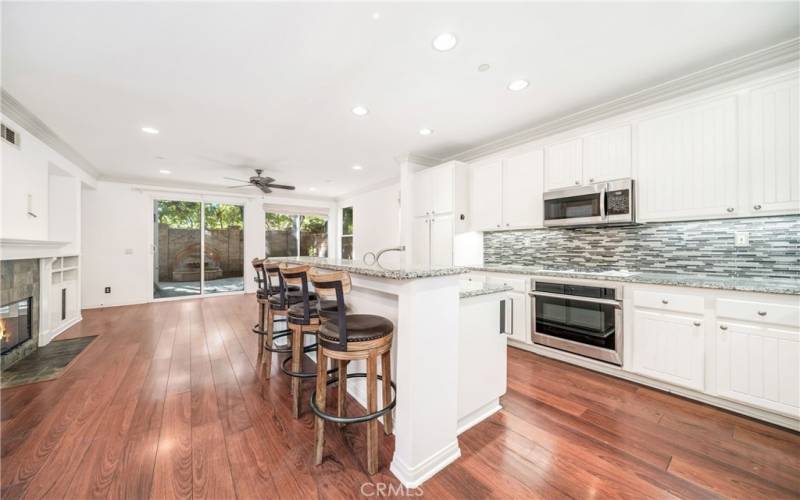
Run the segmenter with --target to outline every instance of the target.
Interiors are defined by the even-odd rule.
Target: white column
[[[397,397],[395,437],[395,451],[390,470],[406,487],[415,487],[461,456],[457,440],[458,344],[459,292],[458,275],[405,281],[399,285],[398,302],[398,318],[395,340],[397,352],[394,377],[397,387]]]

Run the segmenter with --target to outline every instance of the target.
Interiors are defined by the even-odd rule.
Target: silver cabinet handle
[[[701,326],[701,322],[699,321],[695,321],[694,320],[693,325],[697,327]]]
[[[497,224],[496,227],[498,227],[498,228],[502,226],[499,224]]]
[[[510,224],[508,223],[504,224],[507,226],[505,227],[510,227]]]
[[[732,207],[730,207],[725,210],[729,213],[730,213],[734,212],[734,208]]]
[[[762,317],[767,315],[767,311],[758,311],[757,314]]]
[[[759,210],[763,207],[759,204],[753,206],[754,210]]]
[[[595,182],[594,181],[594,178],[590,178],[589,181],[591,183]]]
[[[575,185],[580,185],[580,181],[578,180],[576,180],[575,183]]]
[[[669,303],[669,301],[665,299],[661,299],[663,300],[660,302],[663,302],[661,303],[665,305]]]
[[[728,329],[729,328],[725,325],[720,325],[720,329],[723,330],[723,331]]]

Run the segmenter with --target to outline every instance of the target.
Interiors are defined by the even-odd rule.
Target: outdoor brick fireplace
[[[0,359],[0,368],[6,368],[36,350],[38,346],[39,327],[40,268],[38,259],[24,259],[0,262],[0,311],[2,355]]]

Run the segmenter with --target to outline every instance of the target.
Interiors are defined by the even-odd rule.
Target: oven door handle
[[[621,309],[622,305],[621,301],[606,299],[602,299],[587,297],[557,294],[546,292],[532,291],[527,294],[532,297],[537,297],[537,296],[554,298],[571,300],[601,304],[610,305]]]

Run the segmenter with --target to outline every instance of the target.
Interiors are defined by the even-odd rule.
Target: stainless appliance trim
[[[607,286],[591,284],[585,286],[596,286],[600,288],[613,288],[616,292],[617,300],[601,299],[571,295],[532,291],[527,294],[531,297],[531,321],[532,339],[534,343],[545,346],[622,366],[624,338],[623,314],[622,302],[623,286]],[[536,296],[543,296],[611,305],[615,306],[615,349],[611,350],[585,344],[536,332]],[[535,291],[536,280],[532,280],[531,285]],[[537,280],[552,283],[561,283],[554,281]]]
[[[594,194],[600,194],[600,215],[598,216],[558,219],[546,219],[546,209],[543,225],[547,227],[572,226],[613,225],[635,224],[635,199],[634,180],[629,178],[596,183],[585,186],[566,188],[543,193],[543,206],[548,201]],[[629,213],[623,214],[608,215],[605,197],[609,191],[629,190]]]

